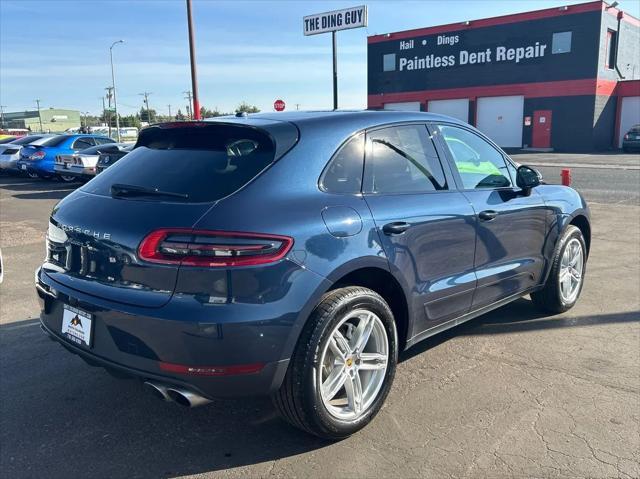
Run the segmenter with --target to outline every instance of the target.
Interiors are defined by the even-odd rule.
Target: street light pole
[[[111,45],[110,50],[110,58],[111,66],[112,82],[114,105],[114,109],[116,118],[117,140],[119,142],[121,141],[120,134],[119,116],[117,111],[116,88],[113,60],[113,48],[116,44],[125,42],[122,40],[118,40]]]

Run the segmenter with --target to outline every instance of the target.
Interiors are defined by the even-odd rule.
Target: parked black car
[[[630,152],[634,150],[640,150],[640,124],[635,125],[624,135],[622,147],[624,152]]]
[[[110,166],[114,164],[132,150],[135,144],[119,144],[115,146],[107,151],[101,150],[96,167],[96,175],[100,173]]]

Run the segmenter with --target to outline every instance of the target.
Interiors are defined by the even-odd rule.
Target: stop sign
[[[285,109],[285,103],[283,100],[279,99],[274,102],[274,109],[277,111],[284,111]]]

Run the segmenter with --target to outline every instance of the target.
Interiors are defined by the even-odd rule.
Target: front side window
[[[484,139],[469,130],[457,127],[440,124],[439,129],[454,161],[455,166],[461,178],[464,189],[473,189],[490,188],[511,187],[512,183],[504,157],[500,152]]]
[[[349,194],[356,194],[361,192],[364,158],[364,147],[365,141],[364,134],[360,133],[353,137],[342,146],[330,161],[322,175],[320,182],[321,188],[328,193]]]
[[[433,141],[424,125],[407,125],[380,129],[367,134],[365,169],[365,180],[368,192],[383,194],[410,193],[418,193],[442,190],[447,188],[444,172],[434,146]]]

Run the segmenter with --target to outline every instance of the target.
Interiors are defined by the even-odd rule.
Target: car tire
[[[41,178],[39,174],[35,172],[31,171],[28,171],[25,173],[28,178],[35,179],[39,179]]]
[[[551,269],[544,287],[540,290],[531,294],[532,301],[541,310],[552,313],[562,313],[572,308],[578,300],[583,286],[586,269],[587,252],[585,240],[580,229],[573,225],[569,225],[558,242],[553,257]]]
[[[71,183],[76,181],[79,179],[75,176],[69,175],[63,175],[61,174],[57,176],[59,180],[65,183]]]
[[[338,440],[348,437],[364,427],[377,415],[388,394],[394,378],[398,353],[397,331],[392,311],[384,299],[372,290],[361,287],[345,287],[328,292],[314,310],[302,332],[281,387],[272,397],[275,406],[282,417],[292,425],[309,433],[328,440]],[[334,353],[336,348],[343,352],[338,344],[352,349],[342,357]],[[368,328],[370,333],[360,334]],[[337,386],[342,379],[344,386]],[[386,354],[386,364],[382,359]]]

